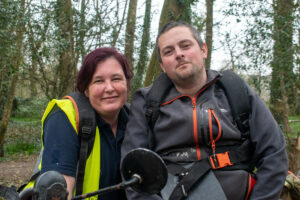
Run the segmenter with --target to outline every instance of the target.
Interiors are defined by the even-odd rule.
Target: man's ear
[[[203,45],[201,49],[203,58],[206,59],[207,57],[207,53],[208,51],[206,43],[203,43]]]
[[[163,71],[164,73],[165,71],[165,69],[162,62],[160,62],[160,66]]]

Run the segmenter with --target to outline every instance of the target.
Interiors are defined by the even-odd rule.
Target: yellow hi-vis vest
[[[93,148],[86,162],[86,166],[85,170],[83,188],[83,194],[93,192],[97,190],[99,190],[100,168],[100,136],[98,127],[96,127],[96,131]],[[42,118],[42,131],[41,138],[43,138],[43,130],[44,122],[47,117],[54,107],[57,106],[65,113],[74,129],[78,135],[78,132],[76,124],[76,120],[80,120],[76,118],[76,112],[73,105],[71,100],[67,99],[60,100],[54,99],[50,101],[46,109]],[[24,189],[29,188],[34,186],[34,183],[35,179],[28,184],[27,185]],[[42,159],[41,157],[40,162],[38,167],[40,171],[41,169],[42,163]],[[97,195],[93,197],[87,198],[88,199],[97,199]],[[42,150],[44,149],[43,142],[42,143]]]

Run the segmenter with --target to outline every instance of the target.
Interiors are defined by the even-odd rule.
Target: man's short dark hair
[[[198,30],[189,24],[185,22],[179,21],[171,21],[167,23],[166,23],[160,31],[157,37],[156,42],[156,48],[158,55],[158,59],[161,64],[162,61],[160,51],[159,45],[158,44],[158,40],[161,35],[171,29],[175,27],[180,27],[178,26],[186,27],[191,31],[193,36],[201,48],[203,47],[203,42],[201,38],[200,39],[200,34]]]

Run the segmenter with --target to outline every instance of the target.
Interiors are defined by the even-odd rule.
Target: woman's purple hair
[[[76,85],[76,87],[78,91],[83,93],[87,89],[89,85],[92,80],[94,72],[95,72],[96,68],[99,63],[104,61],[108,58],[112,57],[116,59],[120,64],[121,65],[126,78],[127,83],[128,91],[130,90],[130,81],[133,76],[133,73],[131,67],[130,67],[126,58],[123,54],[119,53],[115,48],[111,47],[103,47],[94,50],[88,54],[85,58],[83,63],[78,74]]]

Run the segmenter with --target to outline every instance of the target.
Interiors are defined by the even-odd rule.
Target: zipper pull
[[[196,106],[196,100],[194,96],[192,99],[192,108],[194,109]]]
[[[217,162],[215,151],[215,142],[216,141],[212,140],[212,144],[213,156],[215,162]]]

